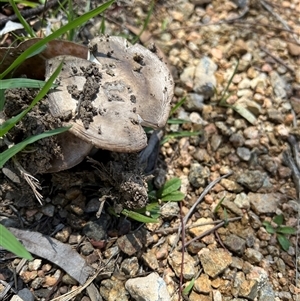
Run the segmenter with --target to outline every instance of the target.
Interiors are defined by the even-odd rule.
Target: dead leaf
[[[19,239],[29,252],[47,260],[55,264],[61,268],[72,277],[76,280],[82,285],[86,282],[87,278],[95,271],[92,267],[88,266],[84,259],[74,250],[72,249],[70,245],[65,244],[49,236],[41,234],[37,232],[21,230],[14,228],[9,228],[10,231]]]
[[[240,104],[237,104],[233,106],[233,109],[238,113],[250,123],[255,126],[257,118],[256,120],[256,118],[244,105]]]

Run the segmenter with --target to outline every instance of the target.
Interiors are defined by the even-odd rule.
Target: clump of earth
[[[47,98],[44,98],[18,123],[8,132],[7,139],[12,143],[17,144],[34,135],[40,134],[46,131],[61,127],[61,120],[53,118],[49,111],[49,107],[47,102]],[[33,175],[44,172],[51,167],[51,161],[56,157],[61,156],[60,149],[56,136],[52,136],[38,141],[28,146],[16,156],[17,160],[26,171]],[[7,119],[12,118],[28,107],[37,94],[37,90],[24,88],[6,90],[5,95],[6,101],[4,111]]]

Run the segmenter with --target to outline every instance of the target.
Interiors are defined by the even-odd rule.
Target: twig
[[[203,232],[202,234],[194,238],[189,241],[183,246],[184,248],[186,247],[193,242],[202,238],[206,236],[220,228],[226,223],[224,222],[228,222],[230,220],[228,220],[220,222],[218,225],[217,225],[211,229],[208,230]],[[240,220],[243,217],[238,217],[230,219],[232,221]]]
[[[290,28],[287,24],[286,21],[281,18],[281,16],[280,16],[272,10],[271,6],[264,1],[265,0],[260,0],[260,2],[264,8],[272,14],[285,28],[290,30]],[[293,34],[293,37],[298,44],[299,44],[299,42],[295,34]]]
[[[52,301],[68,301],[75,297],[79,294],[87,287],[92,283],[99,274],[111,260],[115,255],[115,254],[109,258],[105,266],[98,268],[98,269],[93,276],[88,279],[84,285],[78,287],[74,290],[70,291],[63,295],[56,298],[52,299]]]
[[[36,198],[39,202],[42,206],[43,205],[42,201],[43,197],[41,193],[38,192],[38,188],[40,191],[42,188],[40,184],[38,179],[33,176],[22,167],[15,157],[13,157],[12,160],[15,166],[19,171],[21,175],[26,181],[31,188]]]
[[[57,0],[49,0],[44,4],[40,5],[35,8],[19,11],[24,18],[28,18],[35,15],[39,14],[52,7],[59,1]],[[2,19],[0,19],[0,26],[4,25],[5,24],[9,21],[14,21],[18,20],[18,18],[16,14],[15,14]]]
[[[297,199],[299,203],[300,197],[300,172],[294,160],[291,155],[290,151],[284,151],[283,154],[283,160],[286,165],[291,169],[292,173],[292,177],[296,188],[297,194],[296,199],[297,197]]]
[[[105,202],[107,198],[107,196],[105,195],[100,198],[99,199],[100,205],[98,211],[96,213],[96,217],[99,218],[100,218]]]
[[[273,26],[268,24],[268,25],[259,22],[259,21],[255,23],[256,22],[236,20],[235,23],[243,26],[248,25],[254,26],[256,27],[260,26],[262,27],[266,27],[266,25],[268,29],[272,29],[275,30],[288,32],[292,34],[296,34],[295,31],[289,28],[283,28],[275,26]],[[299,45],[300,43],[296,41],[296,45],[297,44]],[[240,23],[242,24],[239,24]]]
[[[20,259],[22,260],[20,261],[15,269],[16,274],[19,274],[22,269],[27,262],[27,260],[23,258],[24,259]]]
[[[228,252],[230,252],[228,250],[223,243],[217,231],[214,231],[215,234],[217,238],[219,243],[223,248],[225,250]],[[227,220],[226,222],[228,222]]]
[[[43,197],[42,194],[37,191],[37,189],[41,190],[42,188],[40,184],[38,179],[32,176],[32,175],[25,171],[22,175],[33,191],[36,198],[39,202],[42,206],[43,205],[42,201]]]
[[[11,204],[9,204],[9,207],[17,216],[22,228],[24,228],[24,219],[20,213],[20,210],[18,210]]]
[[[291,72],[293,73],[296,71],[293,68],[287,65],[286,64],[285,62],[271,53],[270,51],[263,47],[260,47],[262,51],[263,51],[273,58],[276,61],[282,65],[286,68]]]
[[[0,294],[0,300],[3,300],[4,298],[8,292],[12,287],[13,286],[9,283],[5,281],[0,279],[0,283],[5,287],[3,291]]]
[[[229,172],[229,173],[224,175],[220,177],[208,184],[208,185],[201,194],[200,196],[190,209],[186,216],[183,218],[183,222],[181,226],[178,229],[177,239],[175,241],[173,247],[174,248],[177,243],[179,239],[179,236],[183,226],[185,227],[186,224],[189,218],[198,204],[202,201],[205,196],[214,186],[215,185],[224,178],[225,178],[231,175],[232,173],[233,172]]]
[[[184,255],[185,251],[183,247],[181,251],[182,253],[181,266],[180,275],[179,286],[178,301],[182,300],[181,299],[182,293],[183,280],[184,264]],[[183,220],[182,203],[182,202],[179,203],[180,207],[180,216],[182,232],[181,234],[182,246],[185,244],[185,229]]]
[[[180,226],[176,227],[172,227],[159,230],[154,231],[153,233],[158,234],[162,234],[166,235],[171,234],[175,232],[179,229]],[[215,220],[217,221],[213,221],[204,223],[196,223],[192,225],[188,226],[185,227],[185,231],[186,230],[194,228],[201,226],[216,224],[218,224],[224,220]],[[235,218],[231,218],[227,219],[227,222],[235,221],[237,219]]]
[[[288,141],[292,150],[294,158],[294,160],[292,157],[289,151],[287,151],[283,152],[283,160],[286,165],[291,169],[292,173],[292,177],[296,188],[297,194],[296,199],[297,197],[298,207],[298,217],[297,222],[298,230],[300,227],[300,166],[299,149],[297,143],[297,142],[294,136],[288,136]],[[299,231],[297,231],[296,236],[296,247],[295,245],[296,252],[296,257],[298,256],[299,252],[298,242],[299,240]],[[296,284],[299,278],[298,265],[298,261],[296,261],[296,268],[295,266],[296,274],[296,282],[295,280]]]
[[[288,141],[291,147],[294,159],[298,169],[300,172],[300,163],[299,148],[296,139],[293,135],[291,135],[288,137]],[[300,190],[299,193],[298,197],[300,197]]]
[[[200,196],[190,209],[186,216],[184,218],[184,224],[186,224],[186,223],[195,209],[198,205],[203,199],[208,192],[219,182],[224,178],[226,178],[232,174],[232,172],[230,172],[218,178],[207,185],[207,186],[201,194]]]

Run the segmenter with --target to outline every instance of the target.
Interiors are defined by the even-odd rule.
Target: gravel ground
[[[161,148],[154,182],[158,185],[176,176],[182,180],[181,191],[187,195],[181,204],[175,202],[162,204],[160,223],[143,225],[123,218],[116,219],[105,209],[98,220],[95,216],[100,206],[96,172],[87,168],[86,162],[71,170],[41,177],[45,205],[39,208],[32,197],[33,206],[28,207],[30,200],[15,202],[14,193],[3,188],[1,194],[1,210],[14,227],[22,228],[14,217],[20,215],[24,228],[51,235],[59,241],[70,245],[84,257],[89,265],[96,269],[102,267],[90,286],[77,295],[74,300],[201,300],[205,301],[234,300],[300,300],[300,266],[299,241],[297,235],[287,235],[290,246],[284,251],[278,240],[278,233],[269,233],[263,223],[268,221],[276,228],[273,218],[283,214],[283,225],[294,228],[299,234],[299,180],[298,153],[300,101],[300,2],[296,0],[287,1],[241,0],[230,1],[216,0],[179,0],[175,1],[157,1],[145,33],[140,37],[144,46],[154,41],[164,55],[176,83],[173,105],[185,97],[185,102],[171,117],[187,120],[182,124],[167,124],[166,135],[182,131],[202,133],[195,136],[169,139]],[[17,269],[18,289],[23,289],[23,300],[51,300],[77,288],[80,284],[49,260],[36,258],[33,262],[20,265],[20,260],[3,256],[0,272],[0,280],[9,283],[13,280],[13,270]],[[107,13],[106,33],[131,36],[133,31],[141,27],[147,16],[150,1],[136,0],[133,6],[130,1],[120,1],[120,5]],[[80,38],[85,40],[94,37],[102,20],[95,19],[81,33]],[[194,284],[189,294],[180,297],[182,285],[187,286],[192,280]],[[4,298],[10,301],[14,292],[10,291]]]

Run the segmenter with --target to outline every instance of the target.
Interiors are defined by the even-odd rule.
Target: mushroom
[[[132,45],[122,37],[100,36],[90,42],[90,51],[88,60],[67,55],[59,56],[49,59],[46,64],[46,80],[51,75],[61,62],[63,62],[63,68],[59,76],[59,87],[48,93],[49,105],[50,112],[54,118],[60,118],[65,126],[72,126],[67,133],[60,135],[59,141],[61,145],[63,158],[54,159],[50,172],[66,169],[76,165],[88,154],[93,147],[119,152],[138,152],[147,146],[147,139],[143,126],[158,128],[163,127],[168,119],[174,86],[172,77],[165,63],[153,52],[140,45]]]

